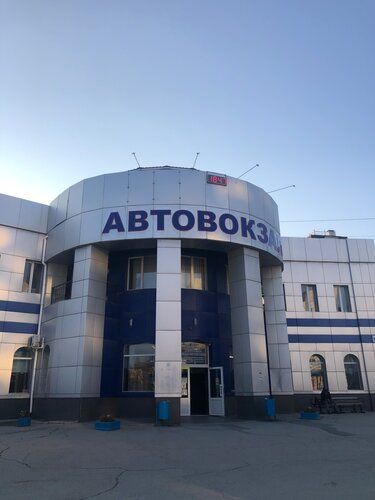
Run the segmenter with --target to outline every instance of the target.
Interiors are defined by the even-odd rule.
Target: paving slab
[[[94,423],[54,422],[33,421],[30,428],[18,428],[11,422],[0,425],[0,500],[38,499],[71,500],[100,499],[104,500],[127,499],[235,499],[289,499],[348,499],[375,500],[375,413],[348,414],[326,415],[319,421],[300,420],[297,415],[280,416],[274,421],[235,420],[223,418],[185,418],[180,426],[156,426],[152,423],[121,419],[121,429],[107,432],[94,430]]]

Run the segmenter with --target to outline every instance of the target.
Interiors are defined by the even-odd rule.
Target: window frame
[[[304,311],[309,312],[319,312],[319,304],[318,297],[317,288],[316,284],[301,284],[301,295]],[[314,308],[311,308],[312,303],[310,299],[310,296],[309,292],[312,291],[313,293],[313,302]],[[304,287],[306,287],[306,295],[307,301],[306,303],[303,299],[304,295]],[[307,304],[307,307],[304,305]]]
[[[123,349],[122,377],[122,381],[121,390],[122,393],[147,393],[154,392],[155,384],[155,345],[147,342],[140,342],[138,343],[128,343],[124,344]],[[129,366],[126,366],[126,361],[135,358],[153,358],[153,369],[152,376],[153,374],[152,383],[152,388],[140,389],[129,388],[125,388],[125,383],[126,379],[125,374],[125,369],[129,370]],[[143,346],[150,346],[153,351],[153,355],[148,352],[135,354],[126,354],[126,348],[134,346]],[[129,383],[129,374],[127,380],[127,386]]]
[[[327,375],[326,362],[324,357],[319,354],[315,353],[309,357],[309,362],[310,376],[311,378],[312,390],[321,392],[324,387],[328,390],[328,379]],[[317,367],[318,361],[320,365],[318,375],[313,375],[313,362]],[[314,377],[317,381],[319,377],[322,379],[321,384],[317,383],[315,388],[314,381]],[[314,360],[313,358],[318,358],[318,360]]]
[[[157,256],[152,254],[153,255],[148,255],[136,256],[128,257],[128,261],[127,284],[127,291],[130,291],[146,289],[155,289],[156,287],[157,262]],[[155,267],[154,276],[155,274],[154,286],[150,287],[144,287],[144,259],[146,258],[153,258],[155,262]],[[131,274],[131,261],[134,261],[138,259],[142,260],[141,261],[141,268],[140,272],[141,278],[141,285],[140,287],[130,288]]]
[[[350,297],[349,286],[347,285],[333,285],[335,301],[336,305],[336,311],[339,312],[352,312],[352,309]],[[347,309],[344,307],[346,303],[347,307],[348,305]],[[343,295],[345,296],[343,300]]]
[[[23,278],[22,285],[22,293],[35,293],[40,294],[42,290],[43,276],[44,267],[42,262],[29,259],[26,259],[25,262]],[[33,286],[34,282],[34,278],[36,274],[35,271],[37,265],[40,271],[39,284],[37,291]],[[25,278],[27,277],[26,270],[28,265],[30,265],[30,272],[27,279]]]
[[[355,355],[351,353],[345,355],[344,360],[344,366],[345,376],[347,384],[347,391],[363,391],[364,389],[362,374],[360,362],[359,358]],[[353,373],[357,377],[358,387],[349,387],[353,381],[348,377],[353,376]],[[354,366],[355,365],[357,370],[356,373],[348,370],[349,366]]]
[[[183,289],[196,290],[200,290],[205,291],[208,289],[207,284],[207,259],[204,257],[191,255],[181,254],[181,288]],[[196,260],[200,260],[203,264],[203,270],[202,277],[203,287],[192,286],[194,282],[194,267],[195,269],[194,262]],[[189,287],[184,286],[183,280],[182,263],[182,259],[190,259],[190,282],[191,286]]]
[[[11,377],[10,375],[8,394],[30,394],[30,378],[32,367],[33,356],[33,352],[31,348],[24,346],[20,347],[14,352],[12,366]],[[27,371],[23,372],[15,371],[15,361],[27,361]],[[22,390],[14,390],[19,388],[20,383],[16,376],[17,372],[22,374],[21,382]],[[26,355],[20,355],[21,353]],[[19,354],[17,357],[17,352]]]

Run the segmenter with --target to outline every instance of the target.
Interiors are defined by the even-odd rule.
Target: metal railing
[[[69,281],[62,284],[53,287],[52,290],[51,300],[51,304],[64,300],[71,299],[72,281]]]

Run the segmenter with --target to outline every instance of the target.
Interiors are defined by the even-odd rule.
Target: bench
[[[364,404],[362,399],[352,396],[346,397],[332,397],[331,400],[326,400],[322,401],[321,398],[316,398],[311,402],[311,406],[317,409],[322,413],[343,413],[344,410],[354,412],[365,412],[364,408]]]
[[[341,397],[339,398],[332,398],[332,402],[336,413],[341,413],[346,410],[353,412],[364,412],[364,405],[362,400],[356,397]]]
[[[318,409],[322,413],[332,413],[336,412],[336,410],[332,400],[328,400],[322,401],[321,398],[315,398],[312,402],[312,406]]]

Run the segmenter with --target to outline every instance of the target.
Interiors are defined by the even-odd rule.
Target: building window
[[[349,354],[344,357],[344,364],[345,372],[347,383],[347,390],[363,390],[363,385],[361,373],[359,360],[355,355]]]
[[[182,256],[181,263],[181,274],[182,282],[181,284],[182,288],[205,290],[206,288],[206,262],[204,258],[186,256]]]
[[[41,293],[43,272],[43,265],[42,263],[29,260],[26,260],[24,271],[22,290],[23,292],[34,293]]]
[[[128,290],[142,289],[149,288],[156,288],[156,256],[143,256],[141,257],[135,257],[129,258],[128,273]]]
[[[67,267],[66,277],[66,281],[52,287],[51,296],[51,304],[61,301],[71,299],[73,276],[74,265],[70,263]]]
[[[312,387],[313,391],[321,391],[324,387],[328,390],[328,385],[326,369],[325,361],[323,357],[319,355],[315,354],[309,358]]]
[[[24,393],[29,392],[29,382],[31,367],[32,357],[33,357],[31,349],[26,347],[22,347],[15,352],[13,360],[13,365],[12,369],[9,389],[9,393]]]
[[[71,299],[72,285],[72,281],[64,283],[52,287],[51,296],[51,304],[53,304],[60,301]]]
[[[303,285],[305,284],[301,285],[302,293],[302,299],[305,312],[306,311],[318,312],[319,310],[317,294],[316,285]]]
[[[339,312],[352,312],[351,306],[348,286],[344,285],[334,285],[334,293],[336,304],[336,310]]]
[[[123,382],[123,391],[135,391],[139,392],[150,391],[154,391],[154,372],[155,348],[153,344],[141,343],[143,344],[130,344],[124,346]]]

